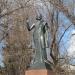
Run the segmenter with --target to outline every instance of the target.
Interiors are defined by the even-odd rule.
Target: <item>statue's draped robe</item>
[[[35,47],[35,59],[33,64],[34,68],[35,66],[38,67],[36,66],[41,67],[43,66],[44,68],[45,64],[45,60],[47,60],[46,48],[48,47],[48,27],[44,24],[46,23],[42,21],[38,21],[36,24],[33,34],[33,38]]]

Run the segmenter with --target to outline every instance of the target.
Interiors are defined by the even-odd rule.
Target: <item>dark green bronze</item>
[[[33,69],[45,69],[43,68],[51,69],[50,66],[51,65],[46,62],[47,58],[46,48],[48,48],[48,24],[45,22],[40,18],[41,19],[37,19],[37,24],[36,22],[33,34],[33,38],[35,47],[35,58],[33,64],[30,65],[30,68]],[[33,25],[33,27],[34,27],[34,26]],[[31,29],[32,29],[32,28],[31,27]]]

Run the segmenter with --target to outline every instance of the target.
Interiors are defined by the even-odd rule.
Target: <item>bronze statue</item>
[[[35,47],[35,58],[33,64],[30,65],[30,68],[38,69],[43,68],[49,68],[50,70],[50,64],[49,64],[46,62],[47,58],[46,48],[50,47],[48,45],[48,24],[43,20],[41,14],[40,16],[36,18],[37,22],[38,23],[33,24],[30,28],[29,23],[28,19],[27,21],[27,28],[30,32],[34,27],[33,38],[33,39]]]

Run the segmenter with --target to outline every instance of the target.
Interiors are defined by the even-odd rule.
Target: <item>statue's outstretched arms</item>
[[[29,20],[27,20],[27,22],[26,26],[29,32],[30,31],[35,27],[35,24],[32,24],[30,28],[29,24]]]
[[[33,25],[30,27],[30,29],[31,31],[34,27],[35,29],[35,24],[31,24]]]

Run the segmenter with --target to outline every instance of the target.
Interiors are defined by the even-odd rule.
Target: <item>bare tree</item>
[[[62,71],[63,69],[61,67],[61,63],[59,63],[59,62],[61,58],[60,57],[59,48],[60,50],[59,46],[62,41],[62,39],[66,32],[72,25],[73,24],[65,26],[61,24],[61,26],[65,29],[62,35],[60,34],[59,29],[60,25],[59,24],[59,12],[63,12],[68,19],[74,24],[75,24],[75,19],[74,14],[73,16],[71,12],[69,12],[69,8],[66,7],[68,6],[65,6],[62,0],[41,0],[42,4],[39,4],[45,6],[46,9],[43,8],[45,7],[41,7],[37,9],[38,5],[36,5],[38,1],[39,0],[33,1],[35,0],[16,0],[12,2],[14,3],[10,3],[13,1],[3,0],[5,1],[1,0],[0,5],[1,5],[0,10],[0,20],[5,19],[3,23],[0,24],[0,25],[2,28],[0,29],[3,33],[1,38],[0,41],[5,40],[6,48],[4,50],[4,61],[8,75],[19,75],[23,73],[24,75],[24,70],[28,68],[31,60],[32,58],[32,53],[33,49],[29,49],[29,47],[28,47],[31,41],[30,42],[31,38],[31,34],[27,31],[26,26],[26,18],[32,19],[31,20],[31,22],[34,23],[35,21],[35,17],[37,14],[37,10],[38,12],[38,13],[42,13],[44,20],[46,20],[47,21],[50,28],[50,55],[53,61],[52,65],[54,70],[56,71],[59,70],[57,71]],[[47,14],[46,15],[41,12],[40,10],[47,10],[44,13],[46,12]],[[58,41],[58,36],[60,36],[60,37]],[[69,59],[64,59],[65,61],[68,60]],[[67,56],[63,57],[66,58],[67,58]],[[50,63],[52,62],[50,61],[49,61]],[[67,62],[63,62],[65,63]],[[45,17],[47,18],[44,18]]]

